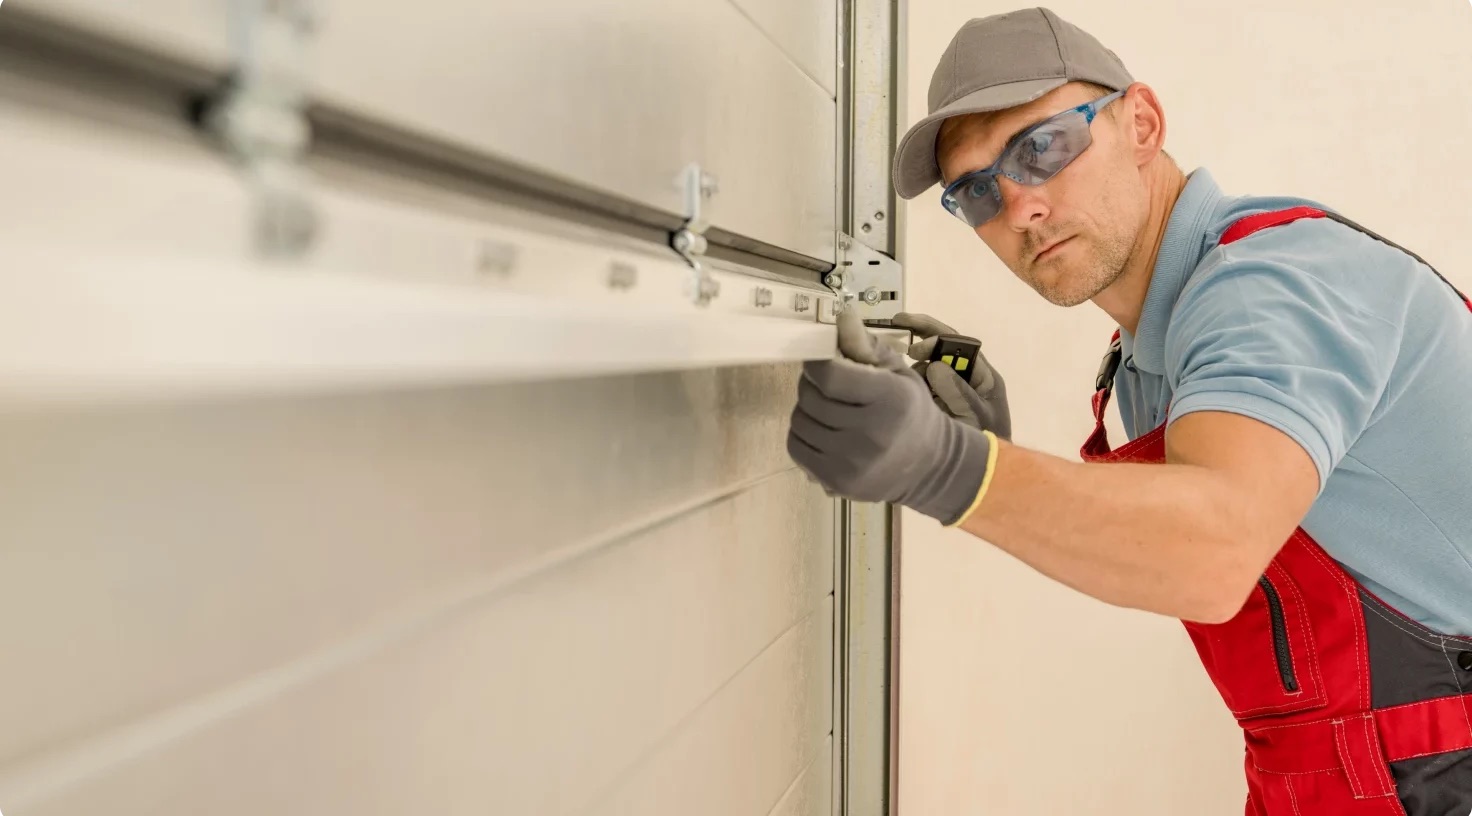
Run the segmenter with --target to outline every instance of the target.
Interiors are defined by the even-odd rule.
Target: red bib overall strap
[[[1401,614],[1370,593],[1301,528],[1285,542],[1236,616],[1222,624],[1184,623],[1207,673],[1244,731],[1249,816],[1464,816],[1472,807],[1472,640],[1440,634]],[[1121,357],[1120,336],[1116,331],[1097,378],[1093,403],[1096,426],[1080,453],[1087,462],[1165,463],[1165,423],[1116,450],[1109,447],[1103,419]],[[1303,206],[1287,211],[1262,213],[1237,221],[1222,235],[1222,244],[1240,240],[1257,231],[1305,218],[1330,218],[1395,246],[1341,217]],[[1472,301],[1456,292],[1471,310]]]
[[[1325,218],[1339,222],[1409,255],[1428,267],[1472,310],[1472,300],[1416,254],[1341,216],[1311,207],[1302,206],[1278,211],[1269,211],[1245,217],[1231,224],[1223,233],[1217,245],[1228,245],[1262,230],[1307,218]],[[1109,445],[1104,419],[1118,369],[1121,363],[1121,331],[1115,330],[1109,348],[1101,362],[1096,380],[1092,407],[1095,419],[1095,428],[1081,449],[1081,454],[1086,461],[1108,458],[1116,454]]]

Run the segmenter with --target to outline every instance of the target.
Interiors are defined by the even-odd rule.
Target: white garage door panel
[[[837,11],[841,0],[730,0],[744,13],[806,73],[832,97],[836,95],[836,65]]]
[[[677,180],[686,164],[696,161],[719,179],[719,193],[704,206],[712,225],[827,261],[834,261],[837,108],[830,88],[816,83],[805,70],[830,74],[815,26],[825,25],[832,40],[834,11],[810,0],[785,8],[774,0],[755,0],[746,6],[774,27],[770,36],[730,0],[506,2],[421,1],[408,13],[400,2],[322,3],[327,13],[312,49],[313,84],[325,101],[676,214],[685,210]],[[221,66],[228,65],[226,3],[194,0],[11,0],[9,5],[98,26],[159,48],[177,49]]]
[[[0,494],[7,496],[0,537],[0,651],[7,665],[0,679],[0,759],[130,718],[323,648],[355,631],[503,588],[506,583],[654,521],[793,467],[782,442],[797,380],[797,367],[762,367],[420,393],[0,417]]]
[[[821,753],[832,724],[832,601],[777,642],[698,713],[615,793],[588,816],[741,816],[770,813],[798,777]]]
[[[831,501],[792,470],[742,493],[524,583],[499,598],[420,623],[418,630],[378,635],[376,649],[356,647],[336,656],[340,643],[271,677],[258,677],[116,731],[96,734],[67,745],[65,757],[36,757],[0,768],[0,798],[8,813],[124,816],[175,813],[531,814],[578,814],[605,798],[635,768],[640,782],[621,793],[626,804],[647,801],[644,787],[680,775],[679,794],[750,804],[708,813],[764,814],[819,750],[831,721],[833,518]],[[628,812],[692,813],[639,806]],[[88,674],[93,683],[108,673],[99,666]]]
[[[832,804],[834,787],[832,758],[833,740],[831,734],[825,741],[821,751],[773,809],[770,816],[833,816]]]

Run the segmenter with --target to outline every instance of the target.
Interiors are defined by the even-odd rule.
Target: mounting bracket
[[[855,307],[866,321],[886,322],[903,309],[903,267],[894,259],[843,233],[837,233],[838,265],[824,277],[824,283],[837,294],[839,311]]]

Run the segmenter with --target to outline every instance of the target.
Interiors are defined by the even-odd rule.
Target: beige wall
[[[899,802],[904,816],[939,814],[1241,814],[1241,742],[1176,622],[1109,607],[1049,582],[983,543],[909,513],[904,522]],[[1460,286],[1472,286],[1472,235],[1467,216],[1472,190],[1472,9],[1465,0],[1248,0],[1234,3],[1056,0],[1048,7],[1095,34],[1161,95],[1167,116],[1167,148],[1186,169],[1207,166],[1229,194],[1278,193],[1315,197],[1422,255]],[[1058,310],[1016,281],[972,234],[940,209],[933,190],[907,207],[909,304],[984,338],[988,355],[1008,379],[1017,442],[1071,458],[1089,429],[1088,389],[1112,324],[1093,306]],[[992,0],[910,0],[909,123],[923,115],[930,71],[955,30],[967,19],[1015,8]]]

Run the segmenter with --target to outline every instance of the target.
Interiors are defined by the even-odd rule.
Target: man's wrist
[[[990,474],[995,465],[997,442],[995,435],[948,417],[941,441],[937,448],[934,465],[922,480],[899,502],[950,526],[958,525],[975,512],[990,484]]]
[[[950,521],[941,520],[946,527],[958,527],[965,523],[977,510],[982,504],[989,490],[996,467],[999,445],[998,437],[991,431],[987,430],[981,432],[986,441],[986,458],[981,480],[970,503],[962,513]]]

